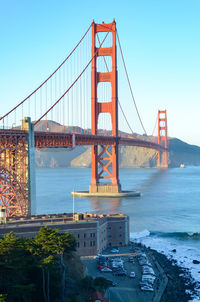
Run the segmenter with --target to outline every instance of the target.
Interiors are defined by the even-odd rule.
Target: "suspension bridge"
[[[83,36],[71,52],[52,74],[31,93],[8,112],[0,117],[0,204],[5,210],[7,216],[26,216],[34,213],[35,197],[35,148],[73,148],[80,145],[91,145],[92,161],[92,175],[89,190],[91,194],[100,192],[109,193],[118,193],[122,191],[119,178],[118,150],[120,145],[127,145],[155,149],[158,153],[158,167],[167,167],[167,117],[166,110],[158,111],[157,123],[158,129],[158,138],[157,143],[146,136],[142,139],[138,139],[134,132],[123,107],[123,103],[118,97],[117,43],[121,57],[122,63],[133,103],[129,106],[134,106],[135,110],[144,133],[146,132],[135,101],[124,58],[115,20],[111,23],[96,24],[94,20]],[[131,134],[129,134],[119,129],[124,129],[124,124]]]

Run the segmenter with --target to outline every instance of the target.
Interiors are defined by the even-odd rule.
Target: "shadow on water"
[[[114,198],[92,197],[88,198],[88,199],[91,204],[91,210],[96,213],[103,214],[109,213],[112,214],[116,213],[121,212],[123,207],[128,207],[130,202],[131,200],[131,204],[136,203],[142,198],[138,197],[132,197]],[[151,173],[149,173],[148,178],[144,179],[141,180],[137,189],[143,194],[148,192],[155,187],[160,181],[166,177],[167,170],[165,169],[158,169],[156,170],[151,171]],[[139,173],[139,170],[133,173],[137,176],[137,172]],[[132,188],[133,192],[136,188]]]
[[[147,178],[141,182],[138,188],[142,195],[144,193],[149,193],[152,189],[156,190],[155,189],[158,185],[160,188],[161,183],[165,183],[167,182],[168,170],[169,169],[156,169],[154,173],[148,175],[148,178]]]

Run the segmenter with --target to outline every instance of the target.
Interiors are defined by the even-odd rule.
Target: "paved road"
[[[133,300],[137,293],[136,294],[136,289],[125,288],[119,287],[121,288],[110,288],[107,293],[106,297],[107,297],[109,302],[117,302],[115,301],[123,302],[125,301],[130,302],[135,301],[139,301],[138,299],[134,300]]]
[[[107,292],[106,296],[109,302],[149,302],[152,300],[154,293],[150,292],[142,292],[139,287],[139,283],[141,280],[141,269],[138,263],[136,257],[134,263],[127,262],[129,258],[134,253],[130,253],[129,248],[125,247],[120,247],[120,253],[113,255],[108,251],[103,254],[107,256],[112,257],[117,256],[122,258],[124,261],[124,268],[127,270],[128,276],[114,276],[111,272],[101,273],[97,268],[97,261],[93,259],[82,259],[86,265],[88,270],[88,274],[94,277],[98,277],[102,276],[108,279],[112,280],[118,284],[116,287],[110,287]],[[130,278],[129,275],[131,271],[135,271],[136,277],[134,278]],[[155,272],[159,271],[154,267]]]

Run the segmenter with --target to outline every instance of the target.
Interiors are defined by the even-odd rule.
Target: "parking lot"
[[[156,278],[153,286],[154,290],[153,292],[146,291],[142,291],[139,284],[142,279],[142,270],[141,266],[138,261],[135,251],[130,247],[120,247],[119,252],[115,253],[110,252],[113,249],[106,249],[103,253],[108,259],[109,266],[112,268],[113,263],[115,263],[115,259],[121,259],[123,263],[123,268],[127,275],[122,276],[118,276],[112,271],[101,272],[98,268],[98,263],[96,259],[84,259],[83,261],[88,269],[88,274],[94,277],[104,277],[116,283],[116,286],[110,287],[107,291],[106,296],[110,302],[133,302],[135,301],[140,302],[144,302],[151,301],[155,294],[158,282],[158,278]],[[153,263],[152,264],[152,259],[148,258],[151,263],[156,276],[158,277],[159,272]],[[131,271],[135,273],[135,277],[131,279],[130,275]],[[129,262],[130,257],[134,259],[133,262]],[[114,262],[111,261],[114,260]]]

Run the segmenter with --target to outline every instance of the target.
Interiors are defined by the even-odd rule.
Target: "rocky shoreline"
[[[179,302],[179,301],[183,302],[192,301],[196,297],[195,293],[196,287],[196,282],[193,281],[189,272],[185,269],[183,269],[177,265],[175,260],[170,260],[163,254],[159,253],[153,249],[147,248],[142,245],[143,248],[147,254],[148,254],[158,262],[163,269],[168,279],[168,282],[161,299],[160,302]],[[135,245],[137,245],[141,247],[140,243]]]

